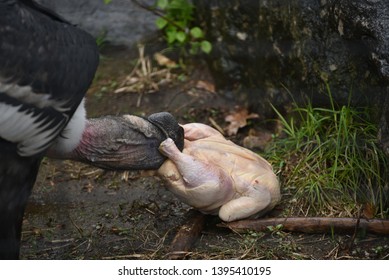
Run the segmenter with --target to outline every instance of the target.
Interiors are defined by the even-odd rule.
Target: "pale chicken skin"
[[[159,149],[161,153],[169,158],[158,170],[158,174],[167,181],[169,190],[175,194],[180,200],[204,213],[218,215],[224,221],[228,222],[242,219],[259,217],[274,207],[280,201],[280,187],[277,177],[274,173],[270,164],[264,159],[255,153],[237,145],[226,139],[216,130],[206,125],[197,123],[184,124],[185,142],[183,152],[179,151],[173,141],[169,138],[162,142]]]

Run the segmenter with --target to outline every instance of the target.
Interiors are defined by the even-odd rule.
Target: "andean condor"
[[[95,119],[85,119],[84,96],[93,79],[98,63],[99,54],[93,37],[69,23],[53,12],[31,0],[0,0],[0,259],[14,259],[19,257],[22,220],[26,204],[35,181],[42,158],[46,155],[58,158],[80,160],[103,168],[114,169],[157,169],[165,159],[158,151],[159,144],[168,137],[175,139],[181,149],[183,145],[183,131],[169,113],[159,113],[152,115],[147,119],[129,115],[118,117],[108,116]]]

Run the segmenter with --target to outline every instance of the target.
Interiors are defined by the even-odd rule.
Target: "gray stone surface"
[[[155,33],[157,29],[154,23],[156,18],[152,13],[138,7],[130,0],[113,0],[110,4],[106,5],[103,0],[37,0],[42,4],[52,9],[69,21],[79,26],[90,33],[95,36],[100,36],[106,32],[106,39],[111,43],[117,45],[124,45],[131,46],[138,41],[148,37]],[[154,3],[154,0],[144,0],[142,2],[150,5]]]
[[[380,124],[379,137],[389,156],[389,0],[274,0],[270,1],[238,0],[195,0],[198,20],[213,45],[212,55],[207,59],[219,89],[238,89],[247,96],[246,100],[251,109],[263,115],[271,113],[269,101],[281,110],[289,106],[291,100],[309,99],[316,105],[328,105],[326,83],[330,86],[332,95],[338,104],[366,105],[374,108],[375,118]]]
[[[212,55],[209,59],[209,64],[220,88],[243,87],[260,93],[260,99],[254,93],[254,101],[266,98],[279,103],[288,99],[289,91],[295,96],[304,95],[320,103],[322,94],[327,91],[325,83],[329,84],[338,101],[347,103],[349,94],[352,90],[354,103],[367,103],[376,98],[378,93],[386,90],[388,73],[389,1],[381,0],[340,1],[334,0],[287,0],[258,1],[248,0],[195,0],[198,19],[214,47]]]

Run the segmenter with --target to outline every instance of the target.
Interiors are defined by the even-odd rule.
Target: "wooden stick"
[[[199,237],[204,227],[205,221],[205,215],[195,210],[189,211],[189,216],[179,230],[173,240],[170,247],[169,259],[183,259],[187,255],[190,250],[192,246]]]
[[[294,232],[315,233],[346,232],[353,232],[357,229],[363,229],[369,232],[379,234],[389,234],[389,220],[379,219],[371,219],[341,218],[313,217],[290,217],[288,218],[272,218],[252,220],[244,220],[221,224],[218,226],[230,228],[232,231],[243,232],[249,230],[260,231],[264,231],[268,230],[270,226],[275,227],[282,225],[282,230]]]

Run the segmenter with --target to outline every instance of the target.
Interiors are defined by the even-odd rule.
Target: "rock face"
[[[324,102],[323,95],[326,90],[326,82],[330,85],[333,94],[338,102],[347,103],[351,91],[353,104],[376,102],[380,99],[379,93],[386,92],[388,78],[389,48],[389,2],[384,0],[364,0],[356,1],[346,0],[342,1],[330,0],[313,1],[309,0],[280,0],[264,1],[242,0],[196,0],[198,21],[199,20],[213,44],[213,52],[209,62],[219,88],[244,87],[247,92],[250,103],[256,105],[258,111],[266,110],[269,104],[264,101],[270,101],[276,104],[282,104],[290,99],[290,93],[295,97],[308,96],[316,103]]]
[[[246,100],[254,111],[264,114],[269,113],[269,101],[280,108],[289,103],[292,98],[299,101],[301,97],[307,97],[316,105],[328,104],[326,84],[330,86],[332,95],[337,103],[345,104],[374,106],[376,114],[375,119],[380,122],[380,138],[389,155],[389,131],[388,127],[389,113],[389,1],[385,0],[315,0],[279,0],[265,1],[243,0],[195,0],[199,24],[204,28],[208,38],[213,44],[213,52],[208,61],[219,89],[240,88],[242,92],[247,94]]]
[[[156,18],[153,14],[137,6],[131,0],[113,0],[109,5],[105,4],[103,0],[37,0],[37,1],[55,11],[71,22],[79,26],[83,29],[89,32],[96,37],[104,35],[106,40],[113,44],[131,46],[140,40],[158,31],[154,23]],[[152,0],[143,0],[142,3],[151,5],[156,1]]]

